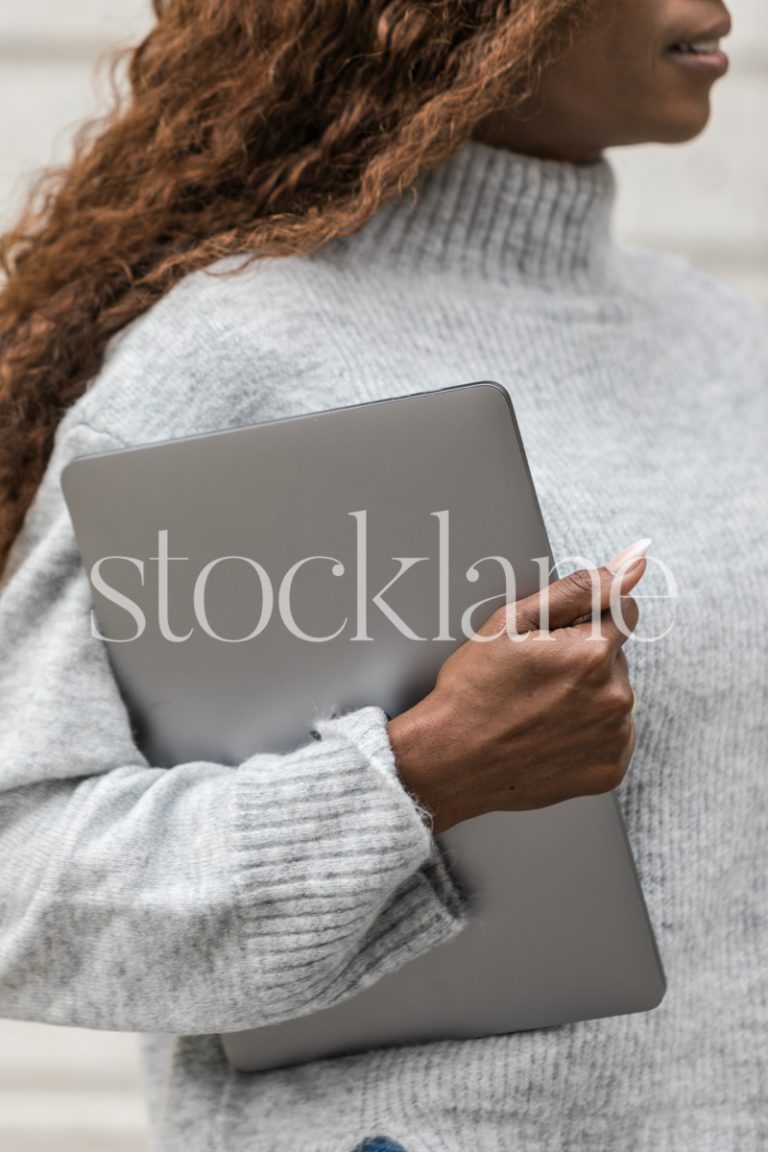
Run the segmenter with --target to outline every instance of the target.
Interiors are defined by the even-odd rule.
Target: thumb
[[[552,583],[537,593],[508,606],[508,614],[512,615],[511,623],[518,633],[539,630],[549,631],[570,626],[585,616],[598,614],[608,608],[616,581],[620,580],[620,594],[627,594],[639,581],[645,570],[645,554],[652,541],[643,539],[623,550],[604,566],[599,568],[578,570]]]

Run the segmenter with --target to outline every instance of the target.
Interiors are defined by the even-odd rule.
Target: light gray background
[[[734,68],[716,92],[714,117],[705,136],[681,148],[645,147],[613,155],[621,185],[618,225],[622,240],[677,252],[733,282],[768,305],[768,4],[765,0],[731,0],[736,29],[729,46]],[[107,89],[105,75],[94,81],[93,66],[114,44],[130,42],[149,24],[148,0],[0,0],[0,226],[8,222],[21,199],[26,179],[39,165],[66,159],[72,126],[98,109]],[[0,1152],[140,1152],[146,1147],[133,1040],[128,1037],[0,1021]]]

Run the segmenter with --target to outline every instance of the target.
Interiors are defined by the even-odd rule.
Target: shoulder
[[[310,375],[326,374],[331,380],[336,369],[333,333],[339,271],[324,262],[298,257],[247,260],[237,256],[185,277],[163,298],[112,340],[101,370],[68,416],[67,424],[84,423],[127,444],[187,435],[281,415],[288,393],[300,394]]]
[[[755,355],[768,373],[768,309],[743,294],[730,284],[696,267],[685,258],[642,250],[623,250],[622,266],[623,287],[633,306],[633,318],[648,325],[649,329],[673,338],[676,331],[681,338],[707,340],[713,355],[726,354],[735,347]]]

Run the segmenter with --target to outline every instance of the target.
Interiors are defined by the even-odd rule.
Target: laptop
[[[156,767],[203,759],[236,765],[258,751],[286,752],[310,741],[313,718],[377,703],[392,718],[430,691],[442,661],[466,639],[465,612],[474,629],[510,594],[500,556],[512,564],[516,599],[540,588],[542,564],[552,571],[551,552],[509,395],[501,385],[482,381],[76,459],[61,478],[84,565],[91,579],[96,618],[144,753]],[[340,1004],[275,1024],[222,1036],[225,1052],[236,1069],[259,1071],[386,1046],[502,1034],[654,1008],[665,994],[663,970],[616,796],[611,793],[574,799],[537,811],[488,814],[455,826],[437,839],[470,903],[469,923],[459,934]],[[183,557],[166,564],[168,588],[162,589],[160,556]],[[169,641],[164,626],[187,639]]]

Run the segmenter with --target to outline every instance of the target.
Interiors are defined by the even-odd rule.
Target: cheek
[[[699,132],[706,122],[709,107],[707,86],[667,57],[659,46],[658,37],[649,36],[648,29],[622,27],[585,40],[545,78],[546,102],[558,123],[569,125],[573,132],[603,147],[654,141],[671,143],[689,138]]]
[[[594,53],[583,55],[569,77],[563,77],[562,100],[574,99],[593,125],[612,135],[616,133],[620,135],[648,116],[649,112],[657,102],[659,85],[657,61],[647,49],[622,42],[614,45],[596,44]]]
[[[709,113],[709,87],[671,60],[655,46],[651,47],[646,43],[633,50],[628,44],[618,52],[610,65],[611,93],[603,92],[604,98],[609,105],[606,115],[617,136],[625,139],[627,143],[655,140],[670,143],[687,139],[699,132],[705,124]]]
[[[658,90],[660,78],[660,65],[663,61],[655,45],[649,41],[647,36],[634,39],[628,35],[622,43],[613,45],[607,57],[614,79],[614,95],[622,103],[637,101],[642,97],[647,98]]]

